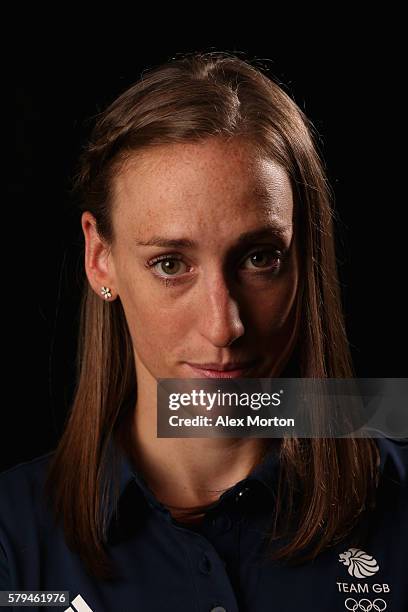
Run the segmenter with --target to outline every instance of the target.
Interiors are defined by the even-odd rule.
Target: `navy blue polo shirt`
[[[265,537],[273,513],[279,465],[276,452],[272,452],[247,477],[223,493],[207,512],[201,524],[188,526],[176,521],[154,495],[122,452],[120,467],[121,484],[118,513],[111,516],[108,549],[122,576],[115,582],[98,581],[87,574],[79,556],[67,548],[61,528],[54,523],[40,493],[51,453],[18,465],[0,474],[0,590],[69,590],[71,606],[45,609],[102,612],[294,612],[372,611],[403,612],[408,611],[408,441],[377,439],[381,455],[381,478],[376,509],[364,523],[362,542],[357,548],[348,537],[313,560],[294,567],[282,561],[270,561],[265,554]]]

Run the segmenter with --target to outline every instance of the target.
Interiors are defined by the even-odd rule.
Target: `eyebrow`
[[[272,224],[241,234],[236,241],[236,246],[243,246],[256,240],[264,238],[273,237],[283,238],[288,230],[291,229],[291,226],[284,226],[276,224]],[[196,241],[186,238],[170,238],[158,236],[154,236],[146,241],[135,241],[136,246],[154,246],[168,248],[188,248],[193,249],[199,246]]]

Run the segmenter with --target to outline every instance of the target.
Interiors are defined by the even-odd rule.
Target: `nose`
[[[201,304],[200,309],[201,334],[215,346],[220,347],[230,346],[235,340],[244,334],[245,329],[239,313],[238,303],[231,294],[230,289],[225,281],[222,274],[221,274],[207,283],[204,289],[204,297]]]

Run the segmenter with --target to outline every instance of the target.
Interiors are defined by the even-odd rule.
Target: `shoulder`
[[[22,519],[25,513],[30,512],[33,508],[42,498],[43,486],[45,482],[48,466],[55,451],[51,451],[29,461],[21,462],[14,466],[0,473],[0,525],[5,521],[10,520],[14,522]]]
[[[404,488],[408,488],[408,438],[395,439],[393,438],[377,438],[376,440],[380,454],[380,461],[381,471],[385,478],[391,479],[403,486]]]
[[[27,555],[27,551],[35,549],[34,542],[42,527],[50,523],[43,505],[44,498],[43,493],[43,487],[46,477],[48,465],[55,451],[51,451],[28,461],[22,462],[0,473],[0,589],[10,589],[11,581],[9,566],[10,560],[15,563],[15,556],[20,553]]]
[[[41,481],[45,474],[48,465],[55,451],[51,451],[27,461],[21,462],[6,470],[0,472],[0,486],[9,486],[16,482]]]

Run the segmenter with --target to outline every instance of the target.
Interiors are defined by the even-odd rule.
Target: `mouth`
[[[202,364],[186,363],[195,376],[199,378],[225,378],[223,379],[243,377],[246,376],[249,370],[255,365],[256,361],[254,359],[253,361],[244,363],[237,363],[221,365],[219,364]]]

